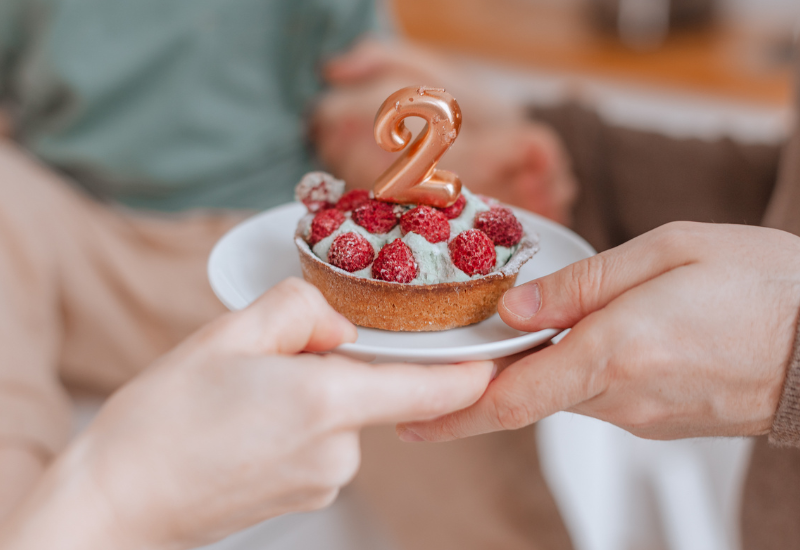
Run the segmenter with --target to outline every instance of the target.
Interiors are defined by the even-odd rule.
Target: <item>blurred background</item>
[[[586,81],[592,79],[623,81],[632,85],[701,93],[720,99],[749,101],[757,105],[787,106],[791,95],[790,60],[798,10],[797,3],[789,0],[500,0],[493,2],[479,0],[451,1],[396,0],[387,6],[400,32],[412,39],[488,62],[514,66],[521,71]]]
[[[525,103],[531,117],[551,124],[565,143],[581,188],[574,219],[574,228],[600,251],[674,219],[758,224],[777,176],[779,154],[793,124],[793,52],[800,21],[800,4],[795,0],[393,0],[383,6],[389,29],[411,40],[447,53],[453,63],[480,79],[498,98]],[[739,548],[738,516],[750,442],[743,440],[693,440],[665,443],[640,440],[607,424],[563,413],[540,422],[536,436],[542,469],[577,550],[734,550]],[[278,519],[268,525],[284,539],[264,548],[391,548],[393,543],[348,492],[330,511]],[[257,539],[255,531],[214,548],[234,548]],[[436,522],[436,510],[430,510],[430,521]]]
[[[550,124],[565,144],[581,190],[574,212],[574,229],[600,251],[674,219],[758,224],[776,180],[780,150],[794,122],[792,60],[800,19],[798,0],[391,0],[382,5],[387,31],[443,52],[451,62],[481,81],[501,101],[522,102],[531,118]],[[607,424],[563,413],[545,420],[525,437],[536,438],[540,467],[577,550],[736,550],[739,546],[737,520],[750,443],[745,440],[693,440],[665,443],[640,440]],[[391,533],[353,491],[346,491],[330,510],[275,519],[211,547],[217,550],[251,549],[360,549],[399,548]],[[85,425],[98,404],[87,400],[78,407],[79,425]],[[399,491],[397,499],[409,498],[424,510],[424,493],[404,497]],[[427,510],[430,522],[437,522],[437,510]]]
[[[575,215],[576,229],[600,251],[670,221],[680,219],[757,224],[775,181],[779,151],[792,126],[793,92],[792,63],[800,6],[789,0],[568,0],[430,1],[398,0],[389,6],[401,32],[412,39],[452,51],[498,93],[530,106],[531,115],[553,126],[565,143],[582,189]],[[674,192],[675,181],[682,181],[680,197]]]

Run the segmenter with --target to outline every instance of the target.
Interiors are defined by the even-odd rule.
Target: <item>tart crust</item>
[[[538,251],[538,242],[528,234],[524,235],[517,250],[500,270],[478,278],[462,282],[454,282],[431,285],[417,285],[388,282],[358,277],[324,262],[316,256],[302,237],[302,222],[295,236],[304,278],[319,289],[332,307],[356,325],[393,331],[439,331],[474,324],[487,318],[496,312],[498,302],[503,293],[514,285],[520,267]]]

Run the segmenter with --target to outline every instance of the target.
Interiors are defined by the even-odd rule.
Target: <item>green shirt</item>
[[[322,86],[318,68],[325,58],[344,49],[375,24],[372,0],[0,0],[0,96],[17,116],[19,142],[45,162],[69,175],[80,185],[101,199],[118,200],[132,207],[168,210],[196,207],[263,208],[291,200],[294,183],[314,165],[306,142],[304,117]]]

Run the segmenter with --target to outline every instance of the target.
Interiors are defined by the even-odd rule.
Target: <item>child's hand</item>
[[[211,542],[255,523],[283,513],[315,509],[328,505],[356,472],[359,464],[359,431],[362,426],[433,418],[468,406],[479,398],[489,381],[492,367],[489,362],[433,367],[402,365],[370,366],[335,355],[319,356],[300,352],[328,350],[357,338],[354,326],[330,308],[316,288],[292,278],[272,289],[247,310],[226,315],[198,332],[111,398],[96,420],[65,454],[43,483],[50,486],[50,508],[54,492],[67,506],[72,525],[67,530],[89,532],[89,537],[75,536],[77,548],[188,548]],[[60,531],[59,540],[67,540],[71,535]],[[47,491],[39,491],[39,501],[46,500]]]

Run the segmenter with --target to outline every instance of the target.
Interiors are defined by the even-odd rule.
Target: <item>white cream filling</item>
[[[418,266],[418,275],[410,284],[428,285],[447,282],[465,281],[471,279],[468,275],[456,267],[451,260],[447,242],[431,243],[419,234],[411,232],[405,235],[402,240],[410,248]]]
[[[345,214],[347,218],[338,229],[312,247],[314,254],[325,262],[334,239],[344,233],[353,232],[363,236],[371,243],[376,255],[383,246],[399,238],[410,248],[418,267],[418,275],[410,284],[428,285],[451,282],[461,282],[480,277],[480,274],[471,277],[454,265],[451,260],[448,248],[449,241],[462,232],[474,227],[475,214],[491,209],[483,201],[467,190],[462,188],[462,192],[467,202],[460,216],[450,221],[450,237],[447,242],[431,243],[417,233],[409,233],[403,236],[399,224],[386,234],[373,234],[352,221],[349,213]],[[495,246],[497,260],[493,271],[497,271],[503,267],[518,248]],[[372,278],[371,266],[351,274],[363,278]],[[404,209],[414,208],[411,206]]]
[[[450,220],[451,233],[449,237],[452,239],[463,231],[474,228],[474,217],[480,212],[490,210],[490,207],[475,195],[462,187],[462,193],[466,199],[466,203],[462,212],[457,218]]]
[[[494,269],[496,271],[503,267],[520,246],[516,245],[512,247],[495,246],[496,256],[496,261]]]
[[[398,238],[402,237],[401,229],[398,225],[385,234],[373,234],[357,224],[350,219],[350,213],[346,213],[347,218],[338,229],[312,247],[314,254],[321,259],[327,262],[329,250],[334,239],[340,235],[346,233],[353,232],[363,236],[370,242],[376,254],[386,244]]]

